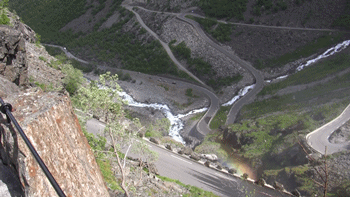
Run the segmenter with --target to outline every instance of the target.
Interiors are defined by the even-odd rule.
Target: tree
[[[302,148],[305,154],[306,154],[312,168],[313,169],[315,170],[317,176],[316,179],[311,179],[316,185],[320,187],[322,191],[323,197],[327,197],[328,192],[329,180],[329,173],[327,161],[327,145],[325,148],[325,153],[322,160],[320,165],[319,166],[319,162],[307,153],[307,151],[300,141],[299,140],[299,144]]]
[[[135,120],[132,127],[124,118],[124,111],[122,107],[124,103],[117,93],[122,90],[121,89],[117,82],[118,77],[107,72],[108,73],[100,75],[99,81],[92,81],[87,87],[83,87],[79,89],[73,99],[78,106],[85,111],[89,111],[94,114],[99,115],[106,124],[105,131],[108,136],[112,146],[112,152],[117,160],[117,165],[121,174],[121,181],[120,186],[124,191],[126,196],[130,196],[126,184],[125,164],[127,155],[131,147],[135,140],[136,136],[135,134],[141,129],[139,121]],[[124,156],[120,153],[124,147],[128,147],[126,153]],[[143,151],[148,151],[147,147],[143,147]]]

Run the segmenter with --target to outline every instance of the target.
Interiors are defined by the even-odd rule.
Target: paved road
[[[219,22],[226,24],[238,25],[252,27],[264,28],[275,29],[293,30],[313,31],[324,31],[331,32],[340,31],[335,29],[330,29],[312,28],[308,28],[296,27],[278,26],[261,25],[251,24],[241,23],[229,22],[221,20],[216,20]],[[192,13],[188,13],[185,15],[190,15],[201,18],[206,18],[206,17],[196,14]]]
[[[59,48],[64,52],[65,52],[66,56],[69,58],[75,59],[76,60],[80,62],[85,64],[89,64],[89,62],[83,60],[76,57],[68,51],[67,50],[66,48],[61,46],[49,44],[44,44],[42,45],[47,46]]]
[[[216,20],[219,22],[226,24],[238,25],[252,27],[266,28],[275,29],[294,30],[313,31],[326,31],[330,32],[339,31],[341,30],[333,29],[329,29],[317,28],[297,27],[279,26],[261,25],[254,24],[240,23],[230,22],[222,20]],[[195,10],[198,8],[196,7],[192,7],[182,11],[185,15],[189,15],[200,18],[207,18],[207,17],[193,13],[192,14],[191,10]],[[149,10],[142,7],[134,6],[144,10],[159,13],[164,13],[173,15],[177,15],[180,13],[168,12],[164,12],[152,10]]]
[[[251,74],[252,74],[255,79],[255,84],[256,84],[253,89],[249,91],[246,95],[242,97],[236,102],[233,105],[227,116],[226,125],[231,124],[233,124],[237,115],[237,114],[242,107],[253,99],[254,99],[257,94],[262,90],[264,84],[264,80],[263,77],[259,71],[255,69],[252,65],[227,51],[222,47],[217,44],[209,38],[206,35],[198,23],[185,17],[186,13],[180,13],[180,14],[176,16],[181,20],[186,22],[193,26],[202,38],[210,45],[225,55],[233,61],[237,63]]]
[[[197,77],[194,75],[183,66],[178,61],[173,54],[171,50],[167,44],[160,39],[159,39],[158,35],[154,32],[147,26],[145,24],[141,18],[138,13],[134,12],[132,9],[132,7],[125,5],[122,6],[124,7],[135,14],[136,18],[143,28],[145,28],[147,32],[148,32],[159,41],[168,54],[169,56],[179,69],[185,72],[197,81],[203,85],[203,86],[208,87],[208,86]]]
[[[254,99],[256,95],[260,92],[263,87],[264,82],[263,77],[259,71],[255,69],[252,65],[227,51],[224,48],[217,44],[207,36],[198,23],[192,20],[185,17],[189,13],[167,13],[174,15],[179,19],[193,26],[200,36],[211,46],[225,55],[233,61],[239,64],[243,68],[253,75],[256,84],[254,88],[247,93],[246,95],[242,97],[236,102],[232,106],[227,117],[226,124],[230,124],[234,123],[236,117],[239,111],[242,107],[253,99]],[[209,116],[204,116],[197,125],[197,130],[202,131],[206,129],[210,123],[212,119],[211,119],[206,124],[205,119]],[[157,13],[161,13],[163,12],[149,10],[141,7],[136,7],[139,9],[143,9],[143,10]],[[216,114],[211,115],[210,113],[210,117],[212,117]]]
[[[219,196],[226,197],[244,197],[250,192],[254,193],[247,196],[254,196],[259,197],[272,196],[276,197],[281,196],[290,196],[268,188],[264,188],[230,175],[218,171],[214,169],[208,168],[203,165],[188,159],[165,149],[159,147],[151,143],[146,142],[151,150],[155,151],[159,154],[159,158],[156,164],[158,171],[160,175],[179,180],[184,183],[199,187],[203,189],[214,193]],[[86,127],[88,132],[96,134],[100,134],[104,128],[104,124],[95,119],[91,119],[87,121]]]
[[[334,144],[329,142],[329,136],[336,130],[350,120],[350,105],[346,107],[346,108],[339,116],[330,122],[317,129],[306,136],[307,142],[313,149],[322,154],[325,154],[325,147],[327,147],[327,155],[346,150],[350,150],[350,142],[338,144]]]

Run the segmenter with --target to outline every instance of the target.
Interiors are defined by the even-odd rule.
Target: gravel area
[[[332,143],[341,143],[350,142],[350,121],[349,121],[346,123],[338,129],[329,137],[329,141]]]

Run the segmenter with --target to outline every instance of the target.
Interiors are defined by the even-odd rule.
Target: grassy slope
[[[133,20],[133,14],[120,6],[121,0],[113,0],[112,6],[110,6],[106,16],[98,20],[89,34],[77,33],[70,31],[61,32],[59,31],[65,24],[78,17],[89,9],[96,12],[104,8],[105,0],[99,0],[100,3],[95,6],[91,5],[87,5],[85,0],[80,0],[70,1],[66,0],[62,1],[55,0],[51,1],[29,1],[23,4],[19,1],[15,0],[10,3],[11,8],[15,9],[24,22],[30,25],[37,33],[41,34],[43,42],[50,42],[65,46],[89,60],[93,60],[97,63],[107,62],[109,65],[116,66],[126,69],[142,72],[149,74],[168,74],[179,77],[190,79],[188,75],[182,71],[178,70],[158,41],[151,41],[137,22]],[[107,20],[107,16],[111,16],[114,12],[118,12],[120,17],[119,21],[109,28],[98,31],[99,27]],[[124,30],[131,27],[129,31]]]
[[[259,158],[263,161],[264,166],[264,170],[273,170],[265,172],[272,172],[277,171],[283,168],[300,168],[298,167],[291,167],[294,165],[288,155],[283,154],[283,152],[288,152],[293,146],[297,146],[297,143],[303,136],[338,116],[349,103],[350,91],[350,72],[340,77],[337,77],[330,81],[301,91],[281,96],[275,96],[269,99],[254,102],[243,107],[240,113],[237,123],[229,126],[229,133],[233,132],[242,137],[241,139],[250,139],[238,151],[240,155],[253,161]],[[319,80],[350,67],[349,55],[347,50],[317,63],[298,73],[289,77],[285,80],[278,83],[269,85],[264,88],[263,93],[273,93],[280,89],[291,85],[304,84]],[[297,189],[306,191],[314,186],[304,175],[295,173],[301,183],[305,184]],[[210,139],[223,139],[222,133],[218,132]],[[215,121],[220,123],[220,117],[211,123],[216,128],[221,124],[213,124]],[[232,150],[232,144],[223,144],[221,145],[230,147],[229,150]],[[226,109],[222,109],[221,116],[224,117],[223,113]]]
[[[299,133],[306,133],[311,131],[324,123],[329,121],[342,111],[348,104],[348,99],[350,95],[350,73],[335,78],[326,83],[321,84],[293,93],[280,96],[275,96],[269,99],[254,102],[243,107],[238,118],[238,123],[230,126],[233,131],[249,133],[248,135],[259,141],[262,137],[255,136],[254,131],[273,140],[274,136],[270,136],[269,132],[273,129],[283,130],[302,121],[303,129],[299,129]],[[262,94],[275,92],[280,89],[291,85],[304,84],[318,80],[350,67],[349,58],[346,51],[343,53],[339,53],[328,59],[322,61],[311,66],[296,74],[289,77],[284,81],[266,86],[262,92]],[[258,149],[252,148],[256,145],[251,144],[245,147],[246,156],[250,157],[261,156],[270,151],[271,147],[265,144],[266,148]],[[247,150],[254,151],[254,155],[250,156]],[[256,127],[248,127],[243,125],[261,125]],[[264,125],[264,129],[259,126]],[[262,125],[261,121],[265,122]]]
[[[11,9],[16,11],[18,15],[22,18],[25,23],[35,30],[34,31],[42,36],[43,41],[47,41],[58,35],[58,30],[65,26],[69,22],[74,19],[86,12],[86,0],[52,0],[48,1],[30,0],[23,1],[21,0],[12,0],[8,2]]]

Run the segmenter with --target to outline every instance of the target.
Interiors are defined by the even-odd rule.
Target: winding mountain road
[[[342,113],[336,118],[319,128],[310,133],[306,136],[306,138],[308,145],[312,147],[313,149],[322,154],[325,155],[325,149],[327,146],[327,155],[347,150],[350,150],[350,142],[337,144],[331,143],[330,144],[329,138],[332,133],[340,127],[350,120],[350,105],[348,105]]]
[[[168,13],[176,16],[180,20],[185,22],[191,25],[197,32],[202,38],[205,41],[211,46],[217,50],[225,55],[233,61],[237,63],[244,69],[248,71],[255,79],[255,84],[254,88],[232,105],[231,109],[227,117],[226,125],[233,124],[237,115],[239,111],[242,107],[253,99],[254,99],[257,94],[262,90],[264,82],[263,77],[259,71],[255,69],[252,65],[236,56],[232,54],[209,38],[206,34],[202,29],[198,23],[185,17],[189,13]],[[209,125],[211,120],[206,124],[204,120],[208,117],[212,118],[216,114],[208,114],[211,116],[204,116],[198,124],[197,127],[198,130],[201,131]],[[141,7],[137,7],[138,9],[142,9],[146,11],[158,13],[162,13],[163,12],[149,10]],[[130,6],[128,6],[129,10],[132,9]]]
[[[255,185],[250,182],[243,180],[232,175],[229,175],[215,169],[206,167],[203,165],[173,152],[146,141],[146,143],[150,149],[158,153],[158,159],[155,164],[160,175],[179,180],[183,183],[192,185],[214,193],[219,196],[226,197],[244,197],[248,195],[254,197],[277,197],[290,196],[288,194],[268,188]],[[95,119],[91,119],[87,121],[86,126],[87,131],[96,135],[103,135],[105,124]],[[136,158],[139,156],[129,152],[128,155]]]
[[[218,97],[212,92],[206,88],[205,88],[201,86],[186,82],[182,81],[178,81],[176,82],[179,86],[179,84],[187,84],[184,86],[189,87],[198,90],[202,92],[208,97],[210,101],[210,105],[207,111],[202,118],[197,124],[196,126],[197,130],[202,136],[196,136],[201,138],[203,137],[211,131],[208,125],[209,124],[204,121],[208,118],[204,118],[209,116],[210,122],[220,107],[220,105]],[[87,64],[90,62],[85,61],[74,56],[69,52],[61,46],[50,44],[44,44],[44,45],[61,49],[69,58],[73,58],[78,61]],[[173,79],[169,79],[165,77],[162,77],[164,82],[171,83],[175,80]],[[70,56],[67,55],[70,54]]]
[[[159,41],[168,54],[171,59],[176,65],[179,69],[185,72],[197,81],[203,85],[203,86],[208,87],[206,84],[197,77],[194,75],[183,66],[181,64],[175,57],[172,52],[169,46],[159,38],[157,34],[154,32],[146,25],[145,24],[139,15],[139,14],[132,10],[133,7],[127,6],[128,5],[123,5],[123,7],[134,13],[138,21],[142,27],[146,29],[147,33],[148,32]]]
[[[255,80],[255,87],[251,90],[232,105],[226,120],[226,125],[233,124],[238,113],[241,108],[246,104],[252,101],[258,93],[262,90],[264,82],[263,77],[258,70],[255,69],[252,65],[236,56],[231,54],[207,36],[198,23],[185,17],[186,15],[190,15],[198,17],[205,18],[205,17],[196,14],[190,13],[180,13],[162,12],[149,10],[141,7],[136,7],[146,11],[158,13],[165,13],[175,15],[178,19],[183,21],[189,24],[194,27],[197,32],[208,44],[216,49],[225,55],[233,61],[237,63],[243,68],[250,72],[254,76]],[[350,150],[350,143],[337,144],[333,144],[329,142],[329,136],[337,129],[350,119],[350,104],[340,116],[335,119],[327,124],[317,129],[306,136],[307,141],[310,146],[314,149],[322,154],[325,154],[325,147],[327,147],[327,154],[331,154],[342,151],[346,150]],[[241,25],[253,27],[270,28],[278,29],[295,30],[318,31],[328,31],[330,32],[339,30],[326,29],[308,28],[286,27],[267,26],[263,25],[258,25],[235,23],[229,23],[236,25]],[[204,120],[208,117],[207,114],[197,123],[197,131],[210,131],[209,126],[211,119],[207,124]],[[219,22],[228,23],[230,22],[220,21]]]
[[[255,79],[255,87],[244,96],[234,103],[229,112],[226,124],[230,124],[234,123],[237,114],[242,107],[249,102],[251,102],[263,87],[263,78],[259,71],[255,69],[252,65],[236,56],[233,55],[228,52],[209,38],[202,29],[198,23],[185,17],[189,13],[167,13],[174,15],[179,19],[193,26],[200,36],[210,45],[237,63],[253,75]],[[339,117],[310,133],[306,137],[307,141],[310,146],[317,151],[325,155],[325,147],[327,147],[327,153],[330,154],[341,151],[350,149],[350,143],[336,144],[330,143],[328,139],[330,135],[347,121],[350,120],[350,104]],[[204,136],[210,132],[209,124],[219,108],[219,100],[216,95],[209,90],[200,86],[193,86],[207,95],[211,101],[210,106],[207,112],[197,124],[196,129]],[[133,12],[142,26],[153,36],[160,41],[162,45],[165,49],[178,68],[184,71],[199,81],[202,85],[207,86],[179,63],[174,56],[167,44],[160,40],[158,36],[146,26],[141,18],[137,13],[133,11],[131,6],[123,5],[124,7]],[[48,46],[57,47],[64,51],[68,57],[76,59],[76,60],[87,64],[89,63],[74,56],[61,46],[46,44]],[[332,31],[327,29],[318,29],[298,28],[296,29],[305,30]],[[152,12],[163,13],[163,12],[148,10],[138,6],[137,8]],[[296,28],[282,27],[285,29],[294,29]],[[195,14],[190,14],[196,16]]]

